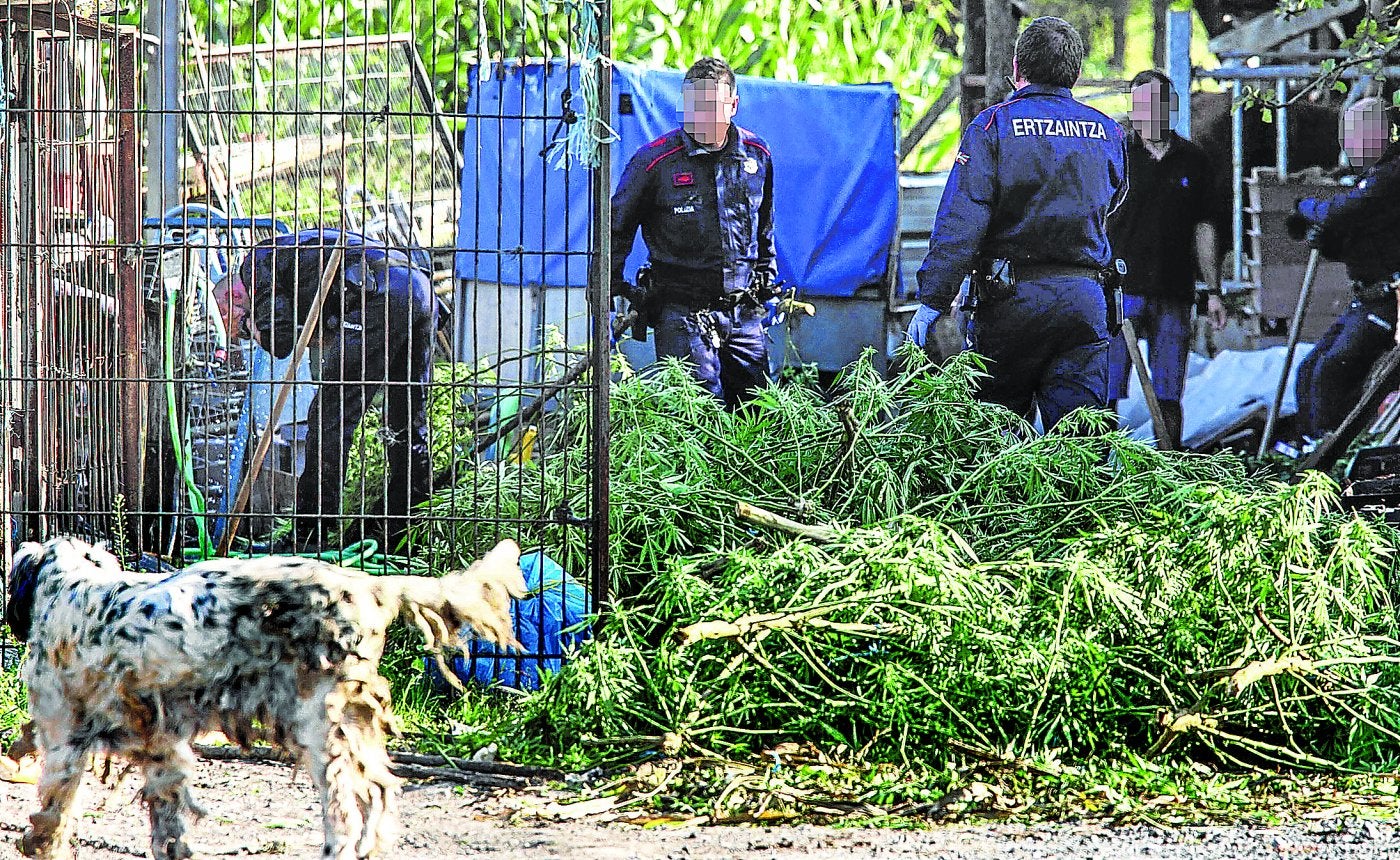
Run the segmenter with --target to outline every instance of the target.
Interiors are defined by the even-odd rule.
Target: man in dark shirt
[[[672,356],[690,361],[701,384],[729,407],[737,407],[766,381],[768,366],[766,335],[762,323],[777,271],[772,218],[772,170],[770,150],[760,137],[731,123],[738,106],[735,73],[720,59],[703,57],[686,72],[683,87],[683,125],[641,148],[629,161],[612,200],[612,287],[614,295],[625,295],[655,327],[657,358]],[[652,285],[626,283],[623,270],[640,226],[647,247]]]
[[[1147,340],[1152,385],[1163,412],[1169,438],[1157,440],[1159,448],[1180,450],[1182,442],[1182,400],[1191,336],[1191,315],[1195,304],[1197,271],[1208,286],[1208,312],[1216,330],[1223,328],[1227,316],[1220,294],[1219,259],[1215,210],[1211,198],[1215,171],[1202,148],[1171,130],[1177,99],[1169,79],[1159,71],[1141,71],[1132,81],[1131,134],[1128,150],[1129,193],[1109,222],[1109,235],[1114,253],[1128,264],[1124,285],[1124,316],[1132,320],[1135,331]],[[1109,359],[1110,403],[1113,408],[1126,396],[1131,367],[1125,339],[1119,335],[1110,342]]]
[[[1356,102],[1344,115],[1341,144],[1355,167],[1368,168],[1353,187],[1334,196],[1302,199],[1286,224],[1293,239],[1307,239],[1324,257],[1345,263],[1355,299],[1298,366],[1296,384],[1301,430],[1304,436],[1317,441],[1337,427],[1358,401],[1371,366],[1398,341],[1396,276],[1400,269],[1400,143],[1390,143],[1390,125],[1385,103],[1373,97]]]

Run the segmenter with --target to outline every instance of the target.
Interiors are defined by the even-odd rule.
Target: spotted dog
[[[165,576],[125,571],[112,553],[74,539],[61,538],[22,546],[11,565],[6,621],[15,635],[29,644],[22,671],[44,768],[38,786],[40,805],[20,846],[26,855],[42,858],[70,857],[76,793],[92,753],[123,756],[142,771],[152,831],[151,856],[163,860],[190,857],[184,838],[187,814],[203,815],[188,789],[196,765],[191,740],[199,731],[218,728],[244,747],[263,736],[297,754],[322,793],[325,858],[371,858],[394,847],[399,780],[390,773],[385,736],[395,730],[387,681],[377,671],[389,624],[400,616],[417,626],[434,652],[453,642],[464,625],[498,646],[514,645],[508,600],[525,592],[517,545],[505,540],[468,570],[445,577],[372,576],[304,558],[223,559],[208,561]]]

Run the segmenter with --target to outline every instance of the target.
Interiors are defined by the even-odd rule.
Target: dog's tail
[[[459,633],[464,626],[470,626],[476,635],[502,648],[523,648],[515,638],[509,598],[524,596],[526,589],[520,566],[520,549],[514,541],[504,540],[467,570],[437,578],[410,576],[377,577],[376,581],[388,588],[396,589],[400,615],[415,625],[424,637],[428,648],[439,655],[444,647],[458,643]],[[454,678],[450,672],[444,672],[450,680]]]

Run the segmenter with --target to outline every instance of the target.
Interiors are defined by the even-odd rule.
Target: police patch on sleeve
[[[966,165],[970,159],[969,155],[963,151],[959,151],[955,157],[956,163],[960,165]]]

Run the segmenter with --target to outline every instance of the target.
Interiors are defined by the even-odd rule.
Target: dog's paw
[[[60,845],[52,838],[40,840],[36,837],[34,829],[30,827],[19,840],[18,849],[22,855],[40,860],[76,860],[76,850],[70,845]]]

